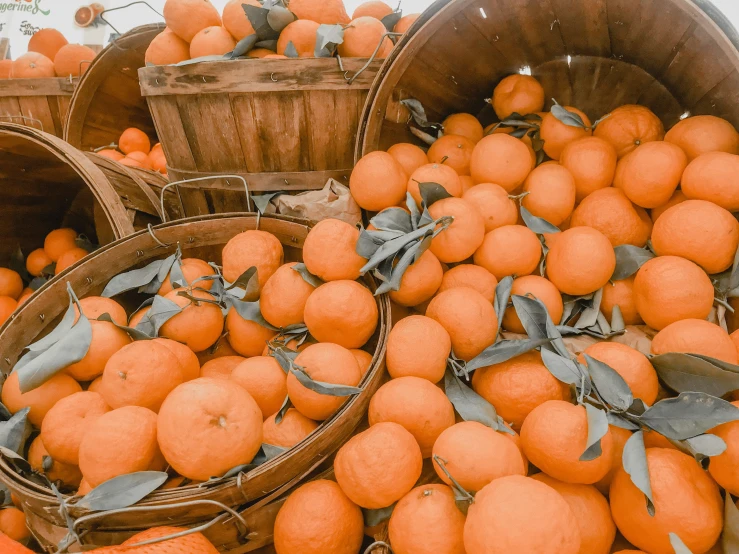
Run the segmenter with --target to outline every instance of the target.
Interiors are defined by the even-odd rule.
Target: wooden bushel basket
[[[577,0],[542,2],[538,0],[438,0],[412,25],[383,65],[364,110],[357,146],[357,157],[402,142],[418,142],[407,127],[408,111],[397,101],[413,97],[423,104],[429,121],[440,121],[454,112],[477,114],[485,124],[494,121],[493,109],[485,102],[501,78],[517,72],[529,72],[541,82],[547,94],[547,111],[553,96],[560,104],[576,106],[594,120],[622,104],[642,104],[654,111],[668,129],[684,115],[709,114],[724,118],[739,128],[739,35],[725,17],[708,0]]]
[[[146,101],[141,95],[138,79],[138,69],[145,65],[145,52],[153,38],[163,30],[164,23],[139,26],[118,37],[99,53],[81,78],[71,99],[64,129],[64,139],[73,146],[87,152],[117,142],[121,134],[126,128],[135,127],[147,133],[152,141],[156,143],[156,134]]]
[[[274,500],[309,475],[349,438],[366,413],[369,401],[383,379],[386,342],[391,325],[389,299],[384,295],[377,298],[380,322],[367,347],[373,354],[372,364],[360,384],[364,391],[350,398],[339,411],[301,443],[251,471],[216,483],[193,484],[173,489],[157,491],[138,504],[135,510],[97,514],[94,520],[80,520],[83,545],[108,545],[119,543],[141,529],[162,525],[198,526],[222,514],[216,524],[204,532],[222,552],[242,553],[255,550],[271,542],[272,523],[276,512]],[[99,294],[112,276],[171,254],[179,243],[184,257],[201,257],[220,264],[222,248],[230,238],[245,230],[259,228],[276,236],[284,246],[285,262],[301,260],[302,246],[312,223],[294,218],[233,214],[221,214],[188,219],[159,225],[103,247],[68,270],[63,280],[57,278],[47,283],[17,311],[15,319],[0,332],[0,367],[4,373],[9,372],[25,347],[65,312],[68,303],[65,285],[69,282],[79,297]],[[56,545],[66,532],[66,522],[59,512],[58,500],[51,491],[27,480],[16,473],[5,459],[0,459],[0,482],[5,484],[21,499],[35,536],[44,547]],[[223,506],[239,511],[247,521],[247,529],[240,528],[239,520],[225,512]],[[139,302],[125,296],[118,298],[132,311]],[[75,520],[88,515],[85,511],[71,507],[70,514]],[[368,276],[364,282],[373,290],[377,284]]]
[[[12,123],[29,126],[60,137],[64,135],[64,125],[73,92],[77,83],[77,79],[65,78],[44,78],[42,79],[8,79],[0,80],[0,123]]]
[[[368,61],[363,59],[343,59],[343,72],[336,58],[295,59],[253,59],[204,62],[181,66],[145,67],[139,70],[142,94],[146,97],[168,164],[168,174],[171,181],[226,174],[240,175],[247,179],[251,192],[320,190],[330,177],[347,185],[353,165],[353,148],[364,102],[381,62],[375,60],[349,85],[349,80]],[[235,180],[217,179],[212,182],[180,185],[180,192],[187,216],[246,210],[241,184]]]

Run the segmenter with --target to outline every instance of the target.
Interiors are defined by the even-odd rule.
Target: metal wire
[[[14,119],[19,118],[25,121],[30,121],[38,123],[40,126],[42,131],[44,131],[43,124],[39,119],[28,116],[20,115],[11,115],[7,114],[5,115],[0,115],[0,118],[5,118]]]
[[[143,4],[147,6],[158,15],[163,18],[163,15],[160,13],[147,2],[143,0],[137,0],[126,5],[113,8],[106,9],[101,12],[98,16],[104,23],[111,27],[114,31],[120,35],[120,31],[103,16],[103,14],[110,12],[119,10],[124,9],[137,4]]]

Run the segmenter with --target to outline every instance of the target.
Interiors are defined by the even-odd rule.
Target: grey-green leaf
[[[587,127],[581,117],[576,113],[568,110],[554,101],[554,104],[551,109],[551,112],[554,117],[566,125],[585,129]]]
[[[112,297],[127,291],[147,286],[156,279],[166,260],[155,260],[144,267],[116,275],[107,284],[101,294],[104,297]],[[171,261],[174,262],[174,257]]]
[[[593,384],[602,398],[611,406],[616,409],[621,411],[625,411],[631,406],[633,399],[633,395],[631,390],[626,382],[621,375],[612,368],[603,362],[583,353]]]
[[[677,534],[671,531],[669,534],[670,543],[674,550],[675,554],[693,554],[691,550],[687,547]]]
[[[0,423],[0,446],[21,454],[27,439],[31,432],[31,426],[28,420],[29,407],[25,407],[17,412],[8,420]]]
[[[494,407],[489,402],[479,395],[470,387],[465,384],[454,373],[447,369],[444,382],[446,394],[454,407],[461,417],[466,421],[475,421],[487,426],[495,430],[499,430],[498,417]]]
[[[495,291],[495,295],[493,305],[498,321],[498,330],[500,330],[504,314],[509,302],[513,283],[514,280],[512,276],[507,276],[498,282]]]
[[[133,473],[116,476],[104,482],[93,489],[88,493],[77,503],[75,507],[96,511],[114,510],[128,507],[138,502],[166,482],[168,476],[167,472],[153,471],[141,471]]]
[[[577,362],[569,358],[564,357],[547,349],[542,349],[541,354],[543,363],[554,377],[558,380],[564,383],[577,386],[581,385],[583,374]]]
[[[656,403],[640,416],[640,420],[646,425],[670,439],[677,440],[683,440],[702,434],[718,425],[732,421],[739,420],[739,408],[724,400],[701,392],[683,392],[676,398],[670,398],[662,400]]]
[[[363,514],[365,527],[374,527],[384,522],[389,520],[397,503],[394,503],[388,507],[377,509],[370,509],[362,508],[362,512]]]
[[[301,262],[292,266],[292,269],[300,274],[304,281],[310,285],[316,288],[320,286],[325,283],[321,279],[309,272],[305,264]]]
[[[531,298],[527,296],[514,295],[510,296],[515,310],[521,323],[530,339],[542,339],[548,337],[547,326],[548,312],[544,304],[537,299]]]
[[[395,11],[387,15],[382,18],[381,21],[387,30],[387,31],[392,32],[399,21],[402,17],[402,11]]]
[[[296,20],[297,18],[294,13],[293,13],[284,7],[280,6],[274,6],[269,9],[267,16],[267,22],[273,30],[279,33],[289,24]]]
[[[151,307],[144,316],[139,324],[136,328],[149,334],[145,329],[149,329],[153,332],[151,336],[158,336],[160,328],[170,319],[181,312],[182,308],[173,301],[158,295],[155,296]]]
[[[134,328],[117,324],[108,313],[102,313],[97,319],[97,321],[103,321],[111,323],[118,328],[122,330],[128,334],[133,340],[149,340],[155,338],[151,336],[139,329]]]
[[[739,511],[730,493],[725,494],[724,524],[721,541],[724,554],[739,554]]]
[[[703,457],[709,457],[718,456],[727,450],[727,443],[721,438],[713,434],[703,434],[685,440],[689,448],[694,455],[699,455]]]
[[[614,247],[614,251],[616,256],[616,266],[610,280],[616,281],[625,279],[636,273],[641,266],[655,256],[651,251],[631,245],[622,245]]]
[[[285,49],[284,55],[288,58],[299,58],[299,54],[296,47],[292,41],[289,41]]]
[[[413,231],[411,216],[406,210],[398,207],[392,207],[384,210],[370,219],[370,223],[376,228],[380,230],[391,231],[398,231],[403,233],[407,233]]]
[[[317,31],[316,36],[315,57],[329,57],[333,56],[337,45],[342,44],[344,40],[344,29],[342,25],[338,24],[335,25],[321,24]]]
[[[261,215],[265,214],[268,206],[269,206],[272,199],[282,194],[283,194],[282,190],[277,192],[257,194],[252,194],[251,199],[255,206],[257,210]]]
[[[646,497],[648,511],[652,517],[655,513],[654,503],[650,477],[648,469],[646,454],[642,431],[637,431],[625,442],[622,459],[624,470],[629,474],[632,482]]]
[[[30,352],[43,352],[57,342],[71,330],[75,322],[76,315],[73,298],[70,295],[68,307],[62,319],[56,327],[49,334],[27,347]],[[16,369],[26,364],[21,359],[16,365]]]
[[[275,423],[278,425],[281,423],[285,415],[289,409],[292,405],[289,396],[286,395],[285,399],[280,409],[276,415],[275,419]]]
[[[509,360],[517,356],[548,344],[552,340],[548,338],[543,338],[539,339],[502,340],[487,348],[477,356],[466,363],[466,370],[471,371],[479,368],[504,362]]]
[[[608,433],[609,425],[606,412],[589,404],[584,404],[586,410],[588,430],[586,449],[580,457],[579,461],[588,461],[596,459],[602,454],[601,439]]]
[[[240,40],[236,45],[233,51],[229,52],[224,55],[224,58],[229,59],[233,59],[238,58],[245,55],[253,48],[254,48],[258,40],[258,36],[255,34],[251,34]]]
[[[721,397],[734,390],[739,389],[739,367],[707,357],[695,354],[681,353],[666,353],[650,359],[660,378],[667,386],[678,393],[691,391],[704,392],[711,395]]]
[[[265,8],[246,4],[241,4],[255,32],[260,40],[278,39],[280,33],[276,31],[269,25],[268,17],[270,10]]]
[[[533,215],[522,205],[520,209],[521,216],[526,226],[532,231],[537,234],[552,233],[559,233],[560,229],[543,218]]]
[[[429,208],[436,202],[443,199],[452,197],[452,195],[440,184],[432,182],[423,182],[418,185],[424,208]]]
[[[291,374],[295,376],[302,385],[312,391],[323,395],[339,397],[343,397],[361,393],[363,389],[358,387],[322,382],[313,380],[303,369],[298,366],[293,365],[290,370]]]

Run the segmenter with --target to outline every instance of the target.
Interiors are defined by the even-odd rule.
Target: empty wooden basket
[[[76,85],[76,79],[62,78],[46,78],[42,79],[10,79],[0,80],[0,123],[6,122],[29,126],[62,138],[64,131],[64,125],[73,91]]]

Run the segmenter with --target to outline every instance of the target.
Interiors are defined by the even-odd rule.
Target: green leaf
[[[370,509],[362,508],[365,527],[374,527],[384,522],[389,520],[397,503],[397,502],[387,507],[378,509]]]
[[[720,455],[727,450],[727,445],[723,439],[713,434],[702,434],[682,441],[696,458],[708,458]]]
[[[397,231],[403,233],[408,233],[413,231],[411,216],[406,210],[396,207],[392,207],[384,210],[370,219],[370,223],[379,230],[392,231]]]
[[[109,281],[101,294],[104,297],[112,297],[127,291],[137,289],[149,289],[146,291],[142,290],[141,292],[147,292],[157,283],[156,289],[151,292],[155,294],[165,279],[175,260],[175,254],[163,260],[156,260],[141,268],[119,274],[114,277]],[[160,279],[161,273],[165,274]]]
[[[76,314],[73,297],[69,294],[69,302],[68,307],[62,319],[56,327],[49,334],[28,346],[29,352],[43,352],[56,343],[71,330],[75,322]],[[15,367],[17,369],[24,364],[22,358]]]
[[[432,233],[434,230],[433,225],[427,225],[412,232],[384,242],[375,252],[364,266],[360,269],[360,273],[364,274],[368,271],[377,267],[385,260],[389,259],[394,256],[409,244],[422,238],[428,233]]]
[[[444,385],[446,396],[448,397],[455,409],[465,421],[475,421],[487,426],[495,430],[500,430],[499,419],[495,409],[489,402],[479,395],[470,387],[465,384],[451,371],[448,368],[445,373]]]
[[[626,411],[631,405],[633,400],[633,395],[631,390],[626,382],[621,375],[608,365],[601,361],[591,357],[587,353],[583,353],[594,386],[605,402],[615,409],[622,411]]]
[[[74,507],[95,511],[115,510],[132,506],[165,483],[168,478],[167,472],[153,471],[142,471],[133,473],[116,476],[95,487],[78,502]]]
[[[443,199],[452,197],[452,195],[440,184],[432,182],[419,183],[419,189],[424,208],[429,208],[436,202]]]
[[[485,349],[477,356],[466,363],[466,367],[467,371],[472,371],[479,368],[501,363],[547,344],[552,340],[548,338],[542,338],[540,339],[502,340]]]
[[[721,540],[724,554],[739,554],[739,511],[730,493],[726,493],[725,498],[724,523]]]
[[[254,48],[258,40],[258,36],[255,34],[251,34],[240,40],[232,51],[225,54],[224,57],[226,59],[235,59],[241,57],[245,55]]]
[[[358,255],[369,260],[376,252],[384,242],[379,236],[376,236],[374,232],[371,232],[361,227],[360,233],[355,250]]]
[[[96,319],[99,321],[103,321],[111,323],[118,328],[122,330],[128,334],[133,340],[150,340],[154,338],[153,336],[150,336],[144,332],[138,329],[130,327],[117,324],[108,313],[103,313]]]
[[[336,47],[344,42],[344,29],[342,25],[338,24],[335,25],[321,24],[317,31],[317,37],[315,49],[315,57],[331,57],[335,53]]]
[[[545,305],[537,299],[519,295],[512,295],[511,298],[515,310],[521,323],[530,339],[539,339],[548,338],[547,326],[548,312]]]
[[[677,534],[670,532],[669,535],[670,543],[674,550],[675,554],[693,554],[691,550],[687,547]]]
[[[406,205],[411,215],[411,222],[414,230],[418,229],[418,221],[420,220],[421,216],[418,206],[415,201],[411,194],[407,192],[406,195]]]
[[[289,41],[285,49],[284,55],[288,58],[299,58],[299,54],[293,42]]]
[[[514,280],[512,276],[506,276],[496,285],[494,301],[493,304],[498,322],[498,333],[502,325],[502,321],[509,302],[513,283]]]
[[[338,397],[343,397],[361,393],[363,389],[359,387],[317,381],[313,380],[305,370],[299,366],[292,364],[290,371],[298,380],[303,386],[314,392],[324,395]]]
[[[622,459],[624,470],[629,474],[632,482],[646,497],[648,513],[654,517],[655,509],[651,484],[646,455],[646,449],[644,443],[642,431],[637,431],[625,442]]]
[[[27,439],[31,432],[31,426],[27,416],[31,408],[25,407],[17,412],[8,420],[0,423],[0,446],[15,452],[21,454]]]
[[[526,226],[535,233],[539,234],[550,233],[559,233],[560,229],[542,218],[533,215],[522,205],[520,208],[520,212],[523,220]]]
[[[598,320],[598,316],[600,315],[600,306],[602,298],[603,290],[602,288],[593,294],[593,296],[583,310],[578,320],[575,324],[575,328],[580,329],[590,328],[596,324]]]
[[[444,130],[439,123],[432,123],[428,121],[424,108],[420,101],[412,98],[400,100],[402,105],[408,108],[415,123],[422,128],[425,128],[434,126],[438,126],[439,131]]]
[[[576,127],[584,129],[588,128],[587,126],[580,116],[576,113],[568,110],[559,104],[553,99],[554,104],[551,109],[552,115],[558,120],[568,126]]]
[[[225,288],[226,291],[233,291],[231,294],[241,300],[251,301],[256,300],[259,296],[260,287],[259,283],[258,270],[256,266],[251,266],[240,275],[234,283],[228,284]]]
[[[301,262],[294,265],[292,269],[300,274],[304,281],[310,285],[316,288],[320,286],[325,283],[321,279],[309,272],[305,264]]]
[[[283,6],[275,5],[268,10],[267,18],[267,22],[273,31],[279,33],[288,25],[297,19],[294,13]]]
[[[622,245],[614,247],[614,251],[616,256],[616,266],[610,280],[616,281],[625,279],[636,273],[641,266],[655,256],[651,251],[631,245]]]
[[[255,48],[262,48],[276,52],[277,48],[277,39],[269,39],[267,40],[261,40],[255,44]]]
[[[289,396],[286,395],[285,399],[280,409],[276,415],[275,419],[275,423],[278,425],[281,423],[285,415],[289,409],[292,405]]]
[[[252,194],[251,199],[255,206],[259,214],[264,215],[267,209],[270,204],[272,199],[284,193],[282,191],[272,192],[273,193]]]
[[[281,367],[286,374],[289,374],[290,367],[292,366],[299,353],[296,351],[291,350],[283,346],[278,347],[273,349],[271,354],[275,359]]]
[[[661,400],[648,409],[640,417],[641,422],[669,439],[682,440],[694,437],[702,434],[718,425],[732,421],[739,420],[739,408],[724,400],[701,392],[682,392],[678,397]]]
[[[701,392],[720,397],[725,395],[732,391],[739,389],[739,367],[711,358],[689,353],[666,353],[650,359],[660,378],[668,387],[678,393],[694,391]]]
[[[576,361],[545,349],[542,349],[541,354],[543,363],[557,380],[570,385],[574,385],[580,388],[584,374],[579,365]]]
[[[609,425],[606,412],[589,404],[583,404],[586,410],[588,430],[586,449],[580,457],[579,461],[590,461],[596,459],[602,455],[601,440],[609,431]]]
[[[155,296],[151,307],[135,328],[152,337],[157,337],[161,328],[168,320],[182,312],[182,308],[172,301],[159,295]]]
[[[634,423],[617,414],[614,412],[608,412],[607,417],[609,424],[618,427],[629,430],[637,430],[641,428]]]
[[[245,4],[241,4],[257,36],[261,40],[277,39],[279,36],[279,32],[274,30],[269,24],[268,17],[270,10],[266,8]]]
[[[383,17],[381,21],[385,27],[389,32],[393,32],[395,27],[402,17],[402,11],[396,11]]]

